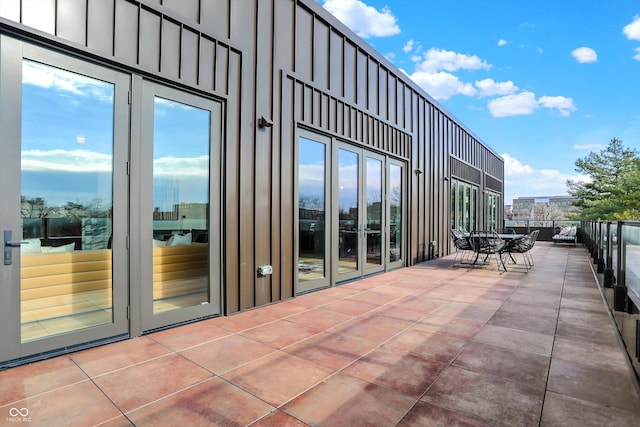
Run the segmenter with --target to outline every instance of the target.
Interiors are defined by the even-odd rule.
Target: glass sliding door
[[[297,293],[305,292],[351,280],[367,275],[404,265],[405,259],[405,211],[404,207],[405,193],[404,163],[353,145],[299,129],[297,152],[297,225]]]
[[[210,115],[209,111],[157,96],[154,99],[153,184],[153,314],[201,304],[207,304],[209,300],[209,277],[208,244],[209,228],[208,213],[209,207]],[[175,257],[182,257],[181,262],[175,262]]]
[[[403,182],[404,182],[404,165],[390,160],[388,168],[388,189],[387,193],[388,203],[388,222],[389,226],[388,239],[388,250],[389,266],[392,267],[404,265],[405,254],[404,243],[404,205],[405,195]]]
[[[0,319],[4,328],[0,338],[5,349],[11,347],[14,356],[25,356],[128,333],[127,308],[128,301],[127,252],[127,187],[126,164],[128,157],[128,76],[2,37],[2,69],[0,83],[3,133],[6,138],[0,162],[3,182],[16,183],[0,187],[0,221],[5,239],[2,289],[0,293]],[[7,107],[20,111],[10,124],[7,120]],[[0,362],[12,356],[0,351]]]
[[[114,84],[87,77],[29,60],[23,60],[22,69],[23,79],[21,175],[21,203],[22,239],[26,242],[21,248],[22,260],[21,279],[22,342],[110,323],[113,315],[112,249],[111,245],[113,206],[113,170]],[[87,267],[81,276],[74,272],[88,263],[94,263],[92,267]],[[50,274],[43,278],[42,271],[51,268]],[[54,291],[54,287],[66,288],[65,292]],[[43,81],[53,82],[51,86],[43,85]],[[53,265],[60,271],[53,272]]]
[[[360,195],[360,155],[348,149],[340,148],[338,152],[338,181],[337,185],[338,235],[338,275],[348,275],[359,272],[361,268],[360,253]]]
[[[475,230],[477,226],[478,192],[478,187],[464,182],[453,179],[451,182],[451,217],[452,228],[456,228],[469,232]]]
[[[327,251],[328,245],[327,206],[327,185],[328,181],[327,154],[327,145],[325,139],[312,134],[302,133],[298,140],[298,168],[297,172],[298,180],[298,218],[297,265],[298,292],[303,292],[327,286],[329,282]]]
[[[219,253],[219,239],[212,224],[217,222],[218,202],[212,184],[219,185],[219,180],[212,180],[212,165],[217,165],[217,151],[220,147],[220,104],[145,81],[143,100],[150,108],[143,120],[145,152],[149,157],[150,168],[142,179],[151,184],[143,202],[146,214],[142,219],[144,230],[142,247],[149,264],[145,269],[150,280],[143,280],[143,329],[147,330],[219,313],[219,278],[216,273]]]
[[[365,217],[365,234],[366,238],[365,273],[370,273],[381,270],[384,265],[384,255],[383,250],[385,237],[383,232],[384,218],[383,200],[384,195],[383,190],[383,159],[371,154],[367,154],[365,166],[366,168],[364,176],[365,201],[363,205],[366,210]]]

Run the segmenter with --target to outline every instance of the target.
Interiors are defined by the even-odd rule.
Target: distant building
[[[540,196],[536,197],[522,197],[513,199],[512,205],[508,209],[505,205],[505,218],[510,217],[513,221],[523,220],[564,220],[568,219],[578,211],[575,205],[577,198],[570,196]]]

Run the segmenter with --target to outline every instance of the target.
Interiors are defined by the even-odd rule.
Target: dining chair
[[[517,264],[514,254],[521,254],[523,259],[523,264],[522,264],[527,272],[534,266],[534,260],[531,251],[539,234],[539,230],[535,230],[519,239],[514,240],[503,250],[503,262],[511,260],[514,265]]]
[[[502,272],[506,271],[506,267],[504,263],[502,254],[505,247],[505,241],[494,231],[475,231],[470,234],[469,239],[470,244],[473,250],[476,254],[473,264],[477,264],[478,260],[482,254],[484,257],[483,263],[486,263],[490,256],[494,256],[497,264],[498,270]]]
[[[469,262],[470,256],[473,251],[468,240],[468,236],[460,230],[455,229],[451,229],[452,238],[455,248],[456,253],[455,254],[453,265],[462,264],[468,264]],[[460,257],[459,263],[458,261],[458,257]]]

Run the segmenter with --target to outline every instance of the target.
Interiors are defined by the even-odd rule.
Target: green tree
[[[625,147],[622,141],[614,137],[610,142],[608,146],[598,152],[593,152],[575,162],[576,171],[588,177],[586,181],[568,180],[567,184],[569,194],[577,198],[576,206],[580,209],[580,218],[585,219],[615,220],[620,219],[634,220],[639,218],[640,212],[640,159],[636,150]]]

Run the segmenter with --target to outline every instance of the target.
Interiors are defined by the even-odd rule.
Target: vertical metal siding
[[[86,24],[87,8],[87,4],[86,0],[57,0],[57,16],[56,20],[57,24],[57,36],[83,45],[86,43],[87,31]],[[107,23],[112,24],[107,18]]]
[[[225,300],[227,314],[294,295],[296,226],[295,197],[295,135],[297,126],[302,125],[407,161],[409,264],[429,257],[428,242],[436,239],[440,254],[447,254],[450,207],[449,182],[443,178],[456,174],[454,158],[481,172],[481,191],[486,181],[492,188],[504,185],[504,161],[474,137],[413,84],[320,7],[315,0],[56,0],[2,0],[0,16],[52,34],[79,47],[86,47],[119,64],[224,99],[226,108],[223,160],[225,174],[223,183]],[[255,277],[256,266],[271,262],[275,274],[269,279]],[[275,121],[271,129],[257,129],[256,119],[263,114]],[[484,214],[484,197],[479,200],[479,216]]]

